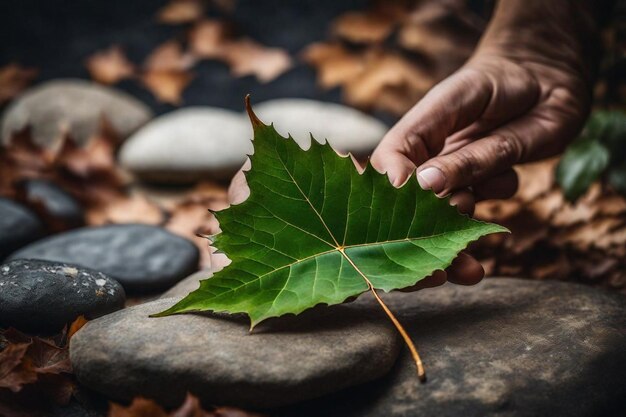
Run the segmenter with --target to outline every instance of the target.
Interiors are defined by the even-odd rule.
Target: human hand
[[[371,163],[379,172],[386,172],[394,185],[401,186],[415,170],[420,185],[442,196],[452,194],[451,202],[467,213],[473,212],[474,199],[508,198],[517,190],[517,178],[512,165],[556,155],[574,138],[584,123],[590,103],[590,71],[585,62],[585,42],[575,36],[585,29],[586,11],[576,2],[522,2],[513,0],[500,3],[493,20],[473,57],[457,72],[436,86],[401,119],[386,135],[372,156]],[[445,273],[422,281],[422,286],[438,285],[446,280],[460,284],[476,284],[485,274],[479,263],[468,255],[462,254]]]

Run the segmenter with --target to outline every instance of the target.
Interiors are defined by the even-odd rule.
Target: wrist
[[[594,78],[596,69],[593,65],[599,60],[593,58],[599,51],[599,42],[597,26],[586,1],[554,0],[547,1],[537,0],[506,0],[498,3],[492,19],[475,53],[475,58],[487,56],[497,56],[511,59],[521,63],[547,64],[574,74],[583,78],[590,84]]]

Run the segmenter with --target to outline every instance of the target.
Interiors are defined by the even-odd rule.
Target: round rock
[[[284,136],[291,135],[302,148],[309,148],[311,133],[318,142],[322,143],[326,139],[333,148],[342,153],[350,152],[359,157],[368,156],[378,144],[388,130],[387,126],[379,120],[357,110],[343,105],[304,99],[274,99],[254,106],[253,110],[264,123],[273,123],[278,132]]]
[[[159,227],[137,224],[122,224],[96,227],[86,227],[55,235],[26,246],[12,255],[10,259],[39,259],[76,264],[102,272],[119,281],[127,292],[142,293],[156,291],[170,287],[197,269],[199,257],[198,249],[190,242]]]
[[[2,118],[2,135],[4,143],[8,142],[13,132],[18,131],[31,124],[33,137],[36,143],[43,145],[52,144],[64,129],[68,129],[71,136],[79,143],[85,143],[99,128],[102,116],[107,120],[121,137],[125,137],[152,118],[152,113],[148,107],[133,97],[119,90],[78,79],[60,79],[47,82],[27,90],[9,105]]]
[[[56,230],[64,230],[79,227],[84,225],[84,211],[80,204],[69,194],[55,184],[49,181],[36,179],[22,181],[19,185],[25,199],[31,204],[39,206],[46,215],[51,227]]]
[[[102,273],[74,265],[36,260],[16,260],[0,265],[0,327],[14,327],[25,332],[50,334],[58,331],[82,314],[90,320],[123,308],[125,300],[125,294],[120,284]]]
[[[626,386],[623,382],[626,371],[626,297],[579,285],[557,282],[494,278],[473,287],[447,285],[414,293],[393,293],[384,297],[390,309],[396,313],[417,344],[426,368],[428,381],[421,385],[416,379],[413,363],[406,351],[388,376],[365,387],[346,391],[324,400],[304,404],[280,416],[380,417],[423,416],[453,417],[462,416],[544,417],[620,416],[626,413]]]
[[[170,183],[194,181],[206,177],[222,180],[230,178],[243,164],[247,155],[252,152],[251,136],[248,121],[238,113],[218,108],[204,107],[191,107],[172,112],[157,118],[132,135],[121,148],[119,157],[121,164],[143,179],[151,181]]]
[[[0,261],[4,258],[21,247],[39,238],[43,232],[43,225],[35,214],[27,208],[10,200],[0,197]]]
[[[348,305],[314,309],[299,316],[284,317],[263,323],[250,333],[248,319],[240,316],[186,314],[159,318],[148,317],[169,307],[178,299],[164,299],[129,308],[89,323],[71,339],[70,353],[73,369],[81,383],[114,399],[122,401],[141,396],[152,398],[165,405],[179,405],[188,391],[197,396],[206,404],[220,404],[247,407],[273,407],[313,398],[378,378],[388,372],[395,361],[401,344],[393,326],[384,320],[382,313],[370,315]]]

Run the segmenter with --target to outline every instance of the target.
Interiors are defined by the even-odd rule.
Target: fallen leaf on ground
[[[319,84],[322,88],[329,89],[346,83],[364,71],[365,67],[365,61],[363,56],[350,51],[342,45],[337,43],[315,43],[307,47],[302,53],[302,59],[317,70],[317,79]]]
[[[188,23],[202,18],[204,12],[204,8],[201,0],[171,0],[167,5],[160,9],[157,15],[157,20],[161,23],[174,25]]]
[[[161,225],[165,220],[165,213],[163,209],[141,194],[134,194],[129,196],[120,196],[111,201],[109,201],[104,205],[97,206],[88,210],[86,216],[88,224],[93,225],[101,225],[113,223],[117,224],[124,223],[137,223],[153,225]]]
[[[192,54],[199,58],[220,58],[224,53],[225,46],[231,37],[230,31],[227,24],[222,21],[214,19],[205,19],[195,24],[189,33],[189,48]]]
[[[117,404],[111,403],[107,417],[264,417],[260,414],[248,412],[237,408],[229,407],[223,407],[217,408],[213,411],[208,411],[204,410],[198,399],[191,394],[187,394],[186,399],[180,407],[168,413],[160,406],[152,400],[140,397],[134,398],[131,404],[127,407]]]
[[[395,114],[402,114],[410,108],[434,85],[435,81],[428,72],[417,66],[408,59],[397,53],[390,53],[379,50],[369,51],[366,58],[365,69],[362,73],[347,82],[344,86],[344,97],[347,102],[358,107],[369,109],[377,109],[391,112]]]
[[[273,80],[293,66],[290,55],[284,50],[279,48],[266,47],[251,39],[244,38],[233,41],[225,45],[222,58],[230,67],[232,74],[237,77],[253,75],[262,83],[266,83]]]
[[[7,388],[16,394],[26,387],[36,388],[38,394],[59,400],[61,404],[70,399],[65,393],[74,391],[74,384],[70,375],[72,370],[69,358],[69,348],[67,344],[59,346],[51,339],[46,339],[34,336],[29,336],[14,329],[0,330],[0,338],[5,346],[0,353],[0,388]],[[65,335],[61,335],[60,339],[65,339]]]
[[[0,106],[17,96],[22,91],[31,84],[38,74],[38,69],[23,67],[16,63],[12,63],[0,68]]]
[[[379,8],[374,10],[346,12],[334,20],[332,24],[332,33],[337,36],[346,40],[356,43],[380,43],[390,36],[396,24],[402,16],[402,11],[392,12],[384,8]]]
[[[554,170],[558,162],[557,157],[543,161],[520,165],[515,167],[519,180],[518,190],[515,196],[518,199],[524,201],[531,201],[552,189],[555,183],[554,176]]]
[[[20,391],[23,385],[32,383],[37,380],[37,374],[33,369],[29,360],[25,359],[25,355],[31,344],[32,343],[17,343],[15,344],[10,344],[0,352],[0,388],[7,388],[14,392]]]
[[[90,74],[91,78],[98,82],[109,85],[114,84],[124,79],[133,77],[135,71],[134,66],[126,57],[122,49],[119,45],[114,45],[107,49],[96,53],[87,58],[85,65]]]
[[[82,315],[81,315],[75,319],[71,324],[67,332],[67,338],[68,342],[78,330],[79,330],[89,321]]]
[[[156,98],[162,102],[177,105],[182,104],[182,93],[193,79],[195,75],[182,71],[146,71],[140,78],[144,86],[153,93]]]
[[[147,58],[144,64],[144,68],[155,71],[185,71],[195,64],[195,60],[193,56],[184,52],[180,43],[172,40],[164,43],[155,48]]]

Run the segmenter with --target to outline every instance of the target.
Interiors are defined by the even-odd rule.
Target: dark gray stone
[[[185,278],[179,282],[173,287],[166,291],[160,298],[162,299],[176,297],[183,297],[187,295],[191,292],[199,288],[200,281],[210,278],[213,274],[210,270],[201,270]]]
[[[34,213],[27,208],[10,200],[0,197],[0,261],[16,250],[29,243],[41,237],[43,230],[43,225]]]
[[[410,416],[465,417],[482,416],[531,417],[626,416],[626,297],[574,284],[499,278],[493,278],[473,287],[449,285],[416,293],[394,293],[384,297],[391,309],[397,313],[417,344],[426,367],[428,380],[424,385],[417,382],[414,366],[406,350],[390,374],[380,381],[272,415],[295,417],[319,416],[338,417],[406,417]]]
[[[195,245],[187,240],[158,227],[136,224],[122,224],[82,228],[49,237],[25,247],[12,255],[10,259],[40,259],[77,264],[105,273],[120,282],[127,292],[142,293],[161,290],[174,284],[197,269],[199,256],[198,250]]]
[[[83,144],[99,130],[102,117],[105,117],[119,135],[124,138],[149,120],[152,116],[150,109],[138,100],[124,92],[92,82],[78,79],[58,79],[43,83],[27,90],[8,106],[1,120],[3,144],[9,141],[13,132],[19,131],[30,125],[34,141],[41,145],[51,145],[60,137],[64,128],[78,143]]]
[[[119,283],[102,273],[74,265],[36,260],[16,260],[0,265],[0,327],[13,327],[25,332],[53,334],[82,314],[90,320],[123,308],[125,300],[125,293]]]
[[[125,309],[89,323],[72,338],[70,348],[72,366],[80,382],[90,388],[118,401],[128,400],[139,395],[155,399],[164,405],[179,405],[188,391],[199,397],[206,404],[235,405],[245,407],[263,407],[278,406],[316,397],[377,378],[389,371],[396,359],[401,343],[394,329],[377,310],[372,314],[349,305],[313,309],[298,317],[288,316],[263,323],[250,334],[248,319],[239,316],[187,314],[158,318],[147,317],[171,306],[178,299],[164,299]]]
[[[34,179],[22,181],[19,185],[20,189],[23,193],[24,197],[29,203],[38,204],[45,213],[53,229],[59,229],[63,230],[83,226],[85,222],[84,217],[84,211],[80,204],[69,194],[52,182],[44,180]]]

